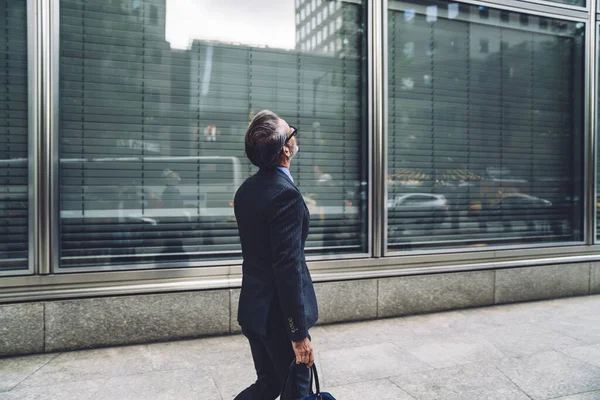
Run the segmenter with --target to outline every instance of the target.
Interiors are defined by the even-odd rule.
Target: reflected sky
[[[166,40],[170,43],[172,48],[181,49],[187,49],[191,46],[191,42],[196,39],[221,41],[222,42],[290,49],[295,49],[295,7],[294,0],[254,0],[250,1],[228,0],[166,0]]]

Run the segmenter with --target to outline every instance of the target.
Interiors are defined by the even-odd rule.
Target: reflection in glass
[[[14,269],[26,269],[28,265],[28,126],[27,41],[27,1],[6,0],[0,2],[0,38],[0,271]]]
[[[279,0],[220,2],[201,1],[145,0],[136,2],[61,0],[61,77],[60,81],[61,261],[61,267],[91,267],[133,264],[151,266],[158,264],[241,257],[232,204],[234,194],[241,182],[256,171],[244,156],[243,135],[250,119],[261,109],[272,109],[301,130],[300,150],[291,170],[312,214],[312,231],[307,243],[308,254],[355,253],[366,250],[366,162],[365,79],[364,8],[356,1],[342,1],[317,23],[316,15],[332,4],[326,1],[312,7],[309,1]]]
[[[389,15],[388,241],[390,250],[400,250],[452,246],[582,241],[582,182],[584,24],[461,4],[453,7],[442,1],[391,1]],[[415,48],[414,54],[406,54],[407,43]]]

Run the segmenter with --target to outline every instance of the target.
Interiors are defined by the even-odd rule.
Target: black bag
[[[303,398],[302,400],[337,400],[329,393],[320,391],[320,384],[317,371],[316,365],[313,364],[311,370],[310,391],[309,395]],[[291,396],[290,377],[294,368],[296,364],[296,360],[294,359],[288,370],[288,372],[284,383],[284,387],[283,392],[281,396],[281,400],[292,400]],[[313,380],[316,387],[316,392],[313,391]]]

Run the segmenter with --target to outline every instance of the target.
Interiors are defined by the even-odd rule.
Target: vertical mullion
[[[371,14],[371,39],[372,71],[373,120],[372,124],[373,130],[373,150],[371,155],[373,159],[373,184],[371,189],[373,194],[373,207],[371,217],[373,222],[372,229],[373,257],[378,258],[385,255],[387,246],[387,236],[386,232],[387,220],[385,207],[387,195],[387,189],[385,181],[386,172],[386,140],[385,136],[386,110],[386,82],[385,78],[386,72],[385,58],[386,47],[384,38],[386,34],[387,25],[385,17],[387,6],[387,0],[372,1]]]
[[[50,178],[49,192],[51,208],[49,226],[50,234],[50,271],[53,272],[59,267],[60,245],[60,208],[59,195],[60,191],[59,166],[59,69],[60,50],[59,48],[60,38],[60,0],[51,0],[49,19],[49,57],[48,61],[49,67],[48,98],[49,103],[47,106],[49,116],[47,134],[49,138],[50,168],[49,170]]]
[[[584,144],[586,165],[585,164],[586,194],[586,205],[584,213],[584,218],[588,225],[586,231],[586,243],[590,245],[598,243],[597,236],[597,219],[596,200],[598,191],[596,171],[597,163],[597,130],[598,126],[597,121],[598,116],[597,113],[598,90],[597,85],[598,79],[598,56],[597,52],[598,46],[598,34],[597,15],[596,13],[598,2],[597,0],[588,0],[590,9],[587,47],[586,80],[586,100],[588,104],[586,108],[586,129],[588,130]]]
[[[58,226],[59,206],[57,199],[58,187],[58,140],[57,124],[58,100],[58,46],[59,0],[40,0],[39,15],[40,22],[39,26],[40,40],[39,44],[41,59],[40,67],[39,114],[39,133],[37,145],[37,188],[38,216],[37,220],[38,250],[38,273],[44,275],[50,274],[53,267],[57,265],[60,227]]]
[[[40,126],[37,146],[38,148],[37,159],[38,167],[36,171],[37,175],[37,184],[38,214],[37,224],[38,246],[38,273],[42,275],[46,275],[50,273],[50,260],[49,256],[50,246],[49,212],[51,211],[49,199],[49,175],[48,151],[49,139],[47,134],[48,118],[47,107],[48,103],[47,94],[48,70],[48,60],[49,22],[48,17],[50,5],[49,1],[39,0],[39,22],[40,40],[39,44],[40,54],[40,69],[39,106],[40,106],[38,122]]]
[[[28,88],[28,213],[28,271],[33,274],[39,272],[38,248],[39,244],[39,202],[39,185],[39,164],[38,141],[40,137],[41,95],[40,87],[42,70],[41,65],[42,60],[40,48],[42,30],[40,26],[41,0],[27,0],[27,48]]]

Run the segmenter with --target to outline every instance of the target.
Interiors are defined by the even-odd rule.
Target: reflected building
[[[99,131],[95,137],[105,139],[105,146],[113,147],[110,153],[114,155],[170,155],[169,124],[164,122],[170,113],[170,63],[170,46],[165,40],[166,0],[113,0],[104,6],[66,0],[60,4],[70,15],[82,18],[90,14],[94,15],[94,24],[90,26],[65,24],[62,28],[61,49],[66,57],[65,63],[69,66],[67,80],[63,85],[68,99],[71,89],[73,101],[65,101],[70,107],[61,109],[63,113],[70,115],[78,114],[82,123],[70,122],[63,123],[63,155],[85,156],[87,149],[80,141],[81,131],[88,129],[93,130],[93,126],[86,126],[85,122],[94,123],[93,115],[107,113],[102,111],[108,104],[88,105],[79,101],[77,91],[92,87],[102,91],[121,93],[120,102],[113,105],[121,111],[116,115],[110,115],[104,122],[108,127]],[[112,78],[101,82],[96,82],[98,71]],[[81,35],[83,41],[76,43],[67,39],[74,35]],[[109,39],[97,41],[98,30],[105,33]],[[88,58],[84,65],[78,60],[83,56]]]
[[[321,52],[339,55],[349,53],[356,54],[359,50],[363,40],[361,8],[361,2],[352,0],[296,0],[296,10],[295,18],[296,22],[296,49],[307,52]]]

